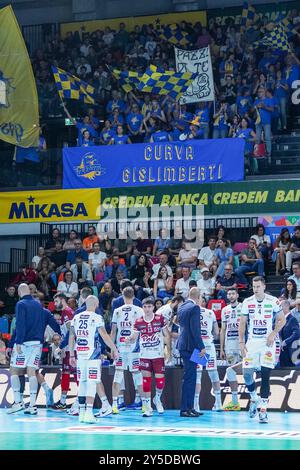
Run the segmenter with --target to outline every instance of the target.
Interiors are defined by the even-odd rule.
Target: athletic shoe
[[[37,409],[34,405],[33,407],[29,406],[28,408],[24,410],[24,414],[35,415],[37,415]]]
[[[118,406],[114,405],[112,408],[112,414],[119,414],[119,411]]]
[[[145,411],[143,413],[143,417],[151,417],[153,414],[152,408],[150,408],[146,407]]]
[[[260,412],[259,415],[259,422],[263,424],[267,424],[268,422],[268,417],[267,412]]]
[[[127,406],[126,408],[126,405],[124,401],[119,403],[118,401],[118,410],[122,411],[126,410]]]
[[[95,414],[96,419],[97,418],[101,418],[109,415],[113,413],[112,407],[110,405],[106,408],[101,408],[98,413]]]
[[[221,412],[223,411],[222,405],[221,407],[219,406],[215,403],[212,409],[212,411]]]
[[[255,417],[257,413],[258,401],[256,400],[252,400],[250,401],[249,412],[248,411],[250,419]]]
[[[164,413],[164,408],[161,402],[161,400],[156,398],[156,396],[154,396],[153,401],[153,402],[156,407],[158,413],[160,414]]]
[[[73,416],[79,416],[79,404],[77,400],[75,400],[75,401],[72,405],[70,409],[67,410],[67,414]]]
[[[237,404],[235,404],[231,401],[228,405],[223,408],[224,411],[241,411],[241,407],[239,403]]]
[[[19,412],[25,409],[23,402],[18,402],[20,403],[13,403],[13,405],[7,410],[7,414],[11,414]]]
[[[79,422],[82,423],[84,422],[85,414],[85,409],[81,409],[79,413]]]
[[[52,407],[52,409],[55,411],[65,411],[67,408],[66,404],[62,404],[61,402],[59,402],[55,403]]]
[[[94,413],[86,411],[83,419],[83,423],[89,424],[93,424],[97,423],[97,418],[92,414]]]
[[[49,389],[46,390],[46,406],[49,407],[53,406],[54,404],[53,394],[53,390],[49,388]]]
[[[126,409],[133,410],[141,410],[142,408],[142,401],[138,401],[140,402],[135,402],[131,404],[129,404],[126,408]]]

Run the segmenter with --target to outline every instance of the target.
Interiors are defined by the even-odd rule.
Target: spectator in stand
[[[250,174],[254,174],[258,172],[258,166],[257,159],[253,157],[253,151],[254,141],[256,141],[256,134],[250,126],[249,121],[246,117],[243,117],[237,130],[234,137],[237,138],[244,138],[245,142],[244,154],[246,159],[246,163],[250,170]]]
[[[296,318],[292,314],[290,310],[290,303],[286,300],[281,303],[281,304],[286,320],[284,327],[280,330],[279,334],[281,341],[280,366],[283,367],[294,367],[298,365],[295,360],[299,361],[299,357],[296,351],[295,345],[299,343],[300,335],[300,326]]]
[[[289,249],[286,254],[286,262],[287,276],[290,273],[293,260],[297,260],[300,259],[300,226],[296,226],[295,228],[294,226],[294,233],[291,239],[291,243]]]
[[[80,257],[81,259],[82,257],[83,261],[88,262],[88,252],[82,248],[82,243],[80,239],[76,239],[74,242],[75,249],[74,250],[70,250],[67,255],[66,265],[67,269],[69,269],[71,265],[75,263],[76,258]]]
[[[180,226],[176,226],[174,230],[174,236],[170,238],[170,241],[168,249],[169,249],[170,254],[176,257],[177,256],[178,256],[180,251],[182,247],[182,237],[183,239],[182,233],[182,229]]]
[[[27,266],[26,264],[22,264],[19,268],[19,272],[12,281],[13,286],[17,286],[22,283],[28,283],[26,284],[32,283],[36,284],[37,280],[37,275],[35,271]]]
[[[56,239],[55,249],[52,253],[50,257],[50,261],[54,264],[56,268],[56,272],[57,276],[65,269],[67,254],[67,253],[63,248],[63,241],[59,239],[57,241]]]
[[[105,282],[99,297],[99,305],[103,308],[104,314],[106,316],[112,313],[112,304],[113,300],[117,298],[117,294],[113,291],[112,287],[111,282]]]
[[[283,76],[282,72],[280,69],[276,71],[276,73],[275,90],[274,95],[279,101],[280,109],[280,125],[279,129],[285,131],[287,130],[287,105],[289,94],[289,87],[287,81]]]
[[[299,325],[300,325],[300,298],[297,298],[296,300],[296,304],[294,308],[291,311],[292,316],[295,317]]]
[[[105,252],[101,251],[100,250],[100,245],[99,241],[98,241],[93,244],[93,249],[91,253],[89,255],[89,259],[88,259],[90,267],[95,277],[99,272],[104,272],[106,260],[107,260],[107,256]]]
[[[133,249],[133,240],[128,236],[127,236],[125,231],[122,227],[119,230],[119,238],[116,239],[114,243],[114,253],[117,253],[120,257],[124,259],[127,266],[130,266],[130,261]]]
[[[131,268],[130,273],[130,277],[132,281],[135,292],[135,296],[140,300],[148,296],[152,293],[153,281],[150,280],[152,274],[148,271],[146,266],[147,260],[146,256],[142,253],[138,258],[137,265]]]
[[[179,252],[178,258],[177,262],[178,266],[184,266],[188,267],[192,269],[195,269],[197,264],[197,259],[198,251],[196,248],[192,248],[190,243],[186,242],[188,241],[183,240],[182,243],[182,248]]]
[[[100,144],[104,145],[108,145],[111,141],[113,138],[115,134],[114,130],[112,128],[111,120],[107,119],[105,121],[104,127],[100,133],[100,137],[99,138]]]
[[[291,237],[288,228],[282,228],[280,234],[276,239],[273,252],[272,259],[273,262],[276,262],[276,275],[285,274],[286,270],[286,255],[287,251],[289,251],[291,243]]]
[[[282,289],[280,298],[289,302],[291,308],[294,308],[296,304],[297,294],[297,287],[296,282],[292,279],[288,279],[287,278],[285,287]]]
[[[79,237],[78,234],[75,230],[71,230],[68,235],[67,239],[63,245],[63,250],[66,251],[75,250],[75,240],[80,238]]]
[[[121,124],[117,124],[116,128],[116,132],[113,136],[110,142],[110,145],[117,145],[130,144],[132,143],[128,135],[124,133],[123,125]]]
[[[259,144],[261,141],[262,130],[264,130],[264,137],[266,144],[266,148],[268,156],[270,156],[272,151],[271,138],[271,117],[274,110],[273,103],[271,99],[266,97],[266,89],[261,86],[258,89],[258,98],[254,102],[254,106],[256,110],[256,133]]]
[[[168,276],[172,276],[172,270],[170,266],[168,264],[168,260],[169,256],[167,251],[164,251],[160,253],[159,258],[159,263],[155,264],[154,265],[152,268],[152,274],[153,272],[151,279],[153,280],[156,278],[161,267],[166,267],[168,274]]]
[[[153,293],[155,298],[162,298],[160,299],[172,298],[174,294],[173,281],[173,276],[168,274],[168,271],[166,266],[161,266],[158,271],[157,275],[154,281]]]
[[[214,237],[210,237],[208,241],[208,246],[202,247],[198,256],[199,264],[200,269],[205,268],[203,267],[208,268],[210,272],[214,275],[217,269],[217,266],[215,262],[216,242],[216,238]]]
[[[80,147],[88,147],[95,146],[95,141],[93,137],[91,136],[89,131],[85,129],[82,132],[82,137],[81,141],[76,144]]]
[[[74,297],[76,298],[78,295],[78,285],[77,283],[73,281],[73,274],[71,270],[67,270],[64,274],[64,276],[63,280],[58,283],[57,289],[57,293],[61,293],[65,294],[67,298]]]
[[[222,96],[220,99],[220,105],[218,105],[218,109],[219,108],[216,112],[213,117],[213,139],[224,138],[226,138],[228,134],[229,127],[229,123],[230,111],[228,103],[226,103],[224,98]]]
[[[70,269],[72,273],[73,277],[73,281],[77,283],[78,285],[79,290],[85,287],[89,286],[89,287],[93,286],[93,278],[91,270],[89,264],[83,261],[84,260],[80,257],[76,257],[75,264],[72,264]]]
[[[94,226],[90,226],[89,228],[88,226],[88,236],[85,238],[84,238],[82,243],[83,249],[87,251],[88,253],[92,252],[94,243],[99,242],[99,239],[96,233],[96,229]]]
[[[215,251],[215,256],[214,260],[218,267],[216,273],[217,278],[218,276],[223,277],[224,273],[225,265],[228,264],[232,264],[233,262],[233,250],[229,247],[228,247],[226,239],[219,239],[218,242],[218,247]]]
[[[18,298],[15,286],[11,285],[6,288],[4,294],[0,296],[0,317],[6,317],[10,322],[12,319],[15,315],[15,306],[18,301]]]
[[[45,255],[45,248],[43,247],[39,247],[38,250],[38,254],[33,257],[32,260],[32,269],[36,269],[40,261]]]
[[[168,238],[168,235],[167,230],[162,228],[162,229],[159,230],[159,235],[155,240],[153,248],[153,256],[158,256],[165,250],[169,248],[170,242],[170,238]]]
[[[120,263],[120,259],[118,254],[114,254],[112,257],[112,264],[106,267],[104,277],[105,281],[111,280],[116,278],[116,274],[118,270],[122,272],[127,279],[128,275],[128,274],[126,266]]]
[[[180,295],[186,300],[188,298],[189,290],[189,283],[191,279],[190,276],[190,267],[186,266],[182,266],[182,278],[178,279],[175,286],[175,296]]]
[[[200,290],[202,296],[205,297],[206,301],[207,301],[213,297],[215,289],[215,278],[212,278],[211,273],[207,267],[202,267],[201,272],[202,278],[197,281],[196,284],[197,286]]]
[[[142,130],[143,124],[143,115],[140,113],[139,108],[137,104],[133,104],[131,108],[131,112],[127,114],[126,121],[129,134],[131,142],[134,143],[141,143],[143,140]]]
[[[245,275],[250,272],[256,272],[260,276],[264,276],[264,263],[261,255],[256,245],[256,240],[251,237],[248,244],[248,248],[244,249],[240,255],[241,263],[240,267],[235,270],[235,272],[241,283],[247,286],[249,283]]]
[[[292,266],[293,275],[288,278],[290,280],[294,280],[295,284],[296,282],[297,290],[297,298],[300,297],[300,262],[294,262]]]
[[[231,243],[227,235],[225,226],[223,225],[219,225],[216,230],[216,236],[215,234],[216,242],[216,247],[218,247],[218,241],[222,239],[225,239],[228,247],[231,247]]]
[[[123,280],[124,282],[125,276],[124,271],[118,268],[113,278],[111,278],[111,282],[112,288],[115,293],[119,295],[122,293],[122,289],[121,287]]]
[[[265,228],[263,224],[258,224],[255,229],[255,234],[251,236],[251,239],[254,239],[256,242],[256,247],[260,253],[264,261],[265,269],[265,273],[267,266],[271,249],[271,240],[270,236],[265,234]]]
[[[82,120],[83,121],[78,121],[71,116],[65,105],[64,104],[63,108],[67,116],[76,127],[78,131],[78,135],[77,142],[78,146],[82,146],[83,136],[83,132],[85,131],[89,131],[90,136],[94,139],[98,139],[98,133],[94,127],[93,123],[91,120],[90,116],[86,113]]]
[[[51,262],[49,258],[45,257],[41,259],[37,268],[38,275],[38,279],[36,283],[37,287],[44,295],[46,300],[51,300],[57,285],[57,277],[54,271],[54,266]]]
[[[61,233],[59,229],[57,228],[53,228],[50,236],[45,245],[45,251],[47,256],[51,255],[52,252],[55,251],[56,240],[59,239],[61,239]]]
[[[217,276],[216,281],[216,286],[215,288],[218,300],[219,299],[223,299],[227,302],[228,302],[227,295],[227,291],[233,288],[237,290],[238,280],[236,276],[233,271],[233,267],[232,264],[227,263],[225,266],[224,272],[223,276]]]

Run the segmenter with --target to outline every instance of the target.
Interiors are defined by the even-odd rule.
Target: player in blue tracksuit
[[[55,320],[50,312],[31,296],[29,288],[27,284],[19,284],[18,293],[20,300],[16,305],[16,319],[15,342],[11,357],[11,383],[14,395],[14,403],[8,413],[13,413],[23,410],[23,405],[21,404],[20,389],[20,385],[19,374],[26,368],[29,380],[30,398],[30,406],[24,413],[32,415],[38,414],[35,404],[38,383],[36,375],[36,371],[39,367],[39,365],[46,326],[49,325],[56,333],[60,334],[60,327]]]

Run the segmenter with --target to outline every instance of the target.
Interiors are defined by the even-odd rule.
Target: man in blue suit
[[[286,318],[286,324],[279,333],[281,341],[280,366],[283,367],[294,367],[296,366],[295,362],[298,358],[298,353],[294,354],[297,349],[300,337],[300,329],[299,324],[296,318],[291,314],[289,302],[286,300],[281,303],[282,308]],[[293,354],[295,357],[293,359]]]
[[[200,290],[196,287],[192,287],[189,292],[189,298],[178,308],[178,317],[180,329],[180,332],[177,346],[183,360],[183,367],[184,371],[182,389],[181,407],[180,416],[183,417],[197,417],[203,414],[193,410],[194,402],[194,398],[196,383],[197,364],[189,360],[195,348],[197,348],[200,352],[200,356],[205,356],[205,347],[201,337],[200,312],[199,302],[200,298]]]

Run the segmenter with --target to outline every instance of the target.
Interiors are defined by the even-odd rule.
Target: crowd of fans
[[[93,226],[89,227],[87,236],[81,239],[78,233],[72,229],[64,241],[58,228],[54,228],[44,247],[40,247],[37,254],[33,257],[31,266],[22,265],[18,273],[0,298],[0,316],[7,318],[14,329],[15,317],[14,308],[17,301],[17,286],[23,282],[28,283],[32,294],[55,313],[55,303],[53,299],[56,293],[64,294],[69,305],[74,311],[80,304],[80,292],[88,287],[98,298],[104,315],[107,330],[110,331],[112,315],[112,303],[128,285],[133,286],[136,298],[140,301],[149,296],[154,297],[156,310],[165,305],[169,305],[173,308],[188,297],[189,289],[194,286],[198,287],[209,308],[213,308],[220,318],[221,308],[228,303],[227,291],[233,288],[237,289],[241,298],[247,297],[251,285],[251,275],[268,275],[271,257],[276,267],[276,274],[283,276],[280,299],[288,302],[292,313],[300,324],[300,227],[295,227],[291,236],[284,227],[272,248],[270,236],[265,234],[264,226],[259,224],[247,243],[235,243],[232,247],[224,226],[219,226],[215,234],[206,234],[200,229],[196,236],[200,242],[194,246],[183,238],[180,226],[175,228],[173,236],[169,237],[166,229],[161,229],[158,237],[153,241],[141,232],[137,232],[137,240],[119,238],[114,241],[106,237],[100,237]],[[178,326],[174,315],[171,320],[174,339],[178,334]],[[204,237],[204,247],[201,242]]]

